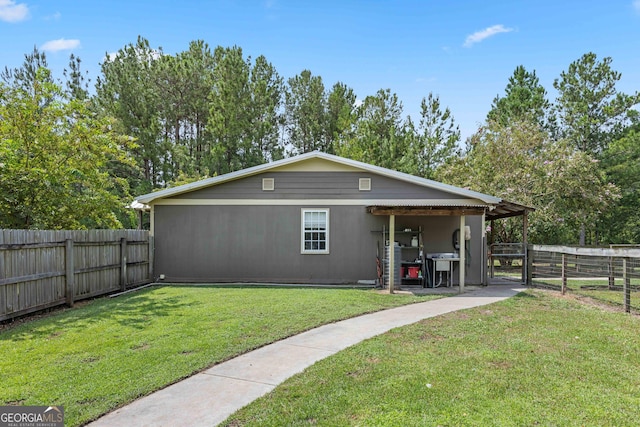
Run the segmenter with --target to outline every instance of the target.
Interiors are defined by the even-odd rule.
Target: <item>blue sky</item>
[[[502,1],[336,1],[332,0],[308,1],[262,0],[258,1],[179,1],[116,0],[106,1],[0,0],[0,67],[18,67],[34,46],[46,51],[54,75],[61,77],[70,53],[78,55],[94,83],[106,53],[112,53],[141,36],[170,54],[186,50],[190,41],[202,39],[211,46],[241,46],[246,56],[264,55],[286,80],[306,68],[322,78],[328,88],[339,80],[352,87],[360,99],[386,88],[398,94],[406,114],[417,120],[421,99],[431,92],[439,96],[442,104],[450,108],[465,137],[470,136],[485,118],[494,97],[503,93],[509,77],[519,64],[536,73],[552,101],[555,97],[553,82],[572,62],[588,52],[594,52],[600,58],[613,57],[613,68],[622,73],[619,90],[630,93],[640,89],[640,0],[576,1],[572,0]]]

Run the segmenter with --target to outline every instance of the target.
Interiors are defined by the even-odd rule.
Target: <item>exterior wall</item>
[[[384,255],[382,228],[388,229],[388,216],[373,216],[366,212],[366,203],[358,204],[358,200],[387,199],[456,199],[452,194],[365,172],[276,172],[272,171],[180,195],[154,204],[155,275],[165,274],[167,280],[179,281],[301,283],[354,283],[360,280],[374,280],[376,276],[376,247]],[[460,217],[424,217],[396,217],[396,230],[422,227],[425,252],[452,252],[452,232],[459,227]],[[329,241],[330,254],[301,254],[301,208],[330,208]],[[467,225],[472,226],[472,238],[470,242],[471,264],[467,269],[466,284],[482,284],[482,218],[467,216]],[[275,191],[262,191],[262,178],[275,178]],[[371,178],[371,191],[358,191],[358,178]],[[337,205],[315,204],[323,199],[347,202]],[[287,200],[285,204],[269,204],[271,200]],[[234,199],[252,202],[248,204],[233,204]],[[215,200],[233,201],[216,206]],[[304,200],[316,200],[311,204],[305,204]],[[458,280],[456,268],[454,283]]]
[[[168,280],[183,281],[217,281],[307,283],[353,283],[359,280],[374,280],[376,276],[376,244],[382,237],[371,230],[380,230],[386,218],[369,215],[363,206],[155,206],[155,259],[156,275],[165,274]],[[303,208],[330,208],[329,254],[301,254],[301,210]]]

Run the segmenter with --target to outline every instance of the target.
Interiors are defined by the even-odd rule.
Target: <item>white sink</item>
[[[426,257],[428,259],[459,259],[459,255],[456,253],[430,253],[432,254],[427,254]]]

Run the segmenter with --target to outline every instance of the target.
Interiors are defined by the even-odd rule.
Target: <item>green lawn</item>
[[[111,410],[188,376],[209,366],[266,344],[317,326],[360,314],[437,297],[417,297],[410,295],[383,295],[370,290],[343,289],[239,288],[197,286],[150,288],[114,298],[102,298],[75,309],[65,310],[0,332],[0,405],[64,405],[66,426],[83,424]]]
[[[334,426],[597,426],[637,426],[640,413],[640,317],[602,310],[544,291],[530,290],[525,293],[497,304],[444,315],[391,331],[319,362],[237,413],[225,423],[229,426],[298,426],[311,425]]]

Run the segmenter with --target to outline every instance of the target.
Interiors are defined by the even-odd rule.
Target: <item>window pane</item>
[[[314,211],[312,210],[303,211],[303,250],[307,251],[326,251],[328,247],[327,241],[328,237],[327,233],[328,227],[328,212],[323,210]]]

